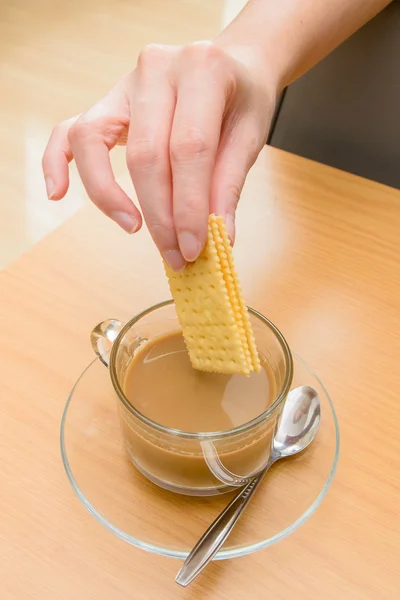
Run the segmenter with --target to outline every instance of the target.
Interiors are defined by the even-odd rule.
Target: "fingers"
[[[183,69],[184,78],[177,75],[177,100],[172,128],[170,144],[170,158],[172,170],[173,190],[173,215],[180,248],[186,261],[194,261],[200,253],[206,241],[209,211],[211,181],[220,134],[223,115],[226,102],[226,91],[223,83],[225,74],[218,67],[218,56],[214,56],[215,48],[209,45],[197,46],[193,45],[187,51],[191,54],[182,60],[188,59],[192,69]],[[211,62],[214,68],[209,68]]]
[[[228,126],[221,140],[212,180],[211,199],[211,212],[224,217],[232,245],[235,239],[235,213],[248,172],[255,161],[263,145],[263,141],[259,130],[251,119],[246,119],[241,123],[232,129]]]
[[[126,93],[126,81],[122,80],[106,97],[81,116],[69,130],[68,137],[79,173],[88,195],[95,205],[128,233],[133,233],[141,227],[142,221],[140,213],[126,194],[115,180],[110,161],[109,152],[118,142],[129,124],[129,105]]]
[[[105,140],[104,132],[114,127],[114,118],[104,117],[94,121],[78,120],[69,131],[69,139],[79,173],[88,195],[94,204],[104,213],[112,219],[123,229],[129,233],[133,233],[141,227],[141,215],[132,202],[115,180],[110,161],[109,148]]]
[[[186,262],[180,251],[173,218],[171,169],[169,159],[169,142],[175,105],[175,95],[168,78],[167,64],[169,60],[169,52],[158,46],[149,46],[143,50],[139,58],[135,79],[135,91],[130,97],[131,119],[127,144],[127,163],[146,223],[152,236],[164,259],[174,271],[178,271],[185,267]]]
[[[69,170],[68,163],[73,159],[72,151],[68,139],[68,132],[72,124],[76,121],[78,117],[74,117],[57,125],[53,130],[43,156],[42,163],[42,167],[45,179],[48,198],[52,200],[58,200],[64,197],[69,187]]]
[[[127,163],[140,204],[151,234],[164,258],[174,270],[179,270],[198,257],[206,241],[209,215],[211,211],[224,216],[232,239],[234,239],[234,218],[236,207],[247,173],[263,144],[259,131],[248,115],[256,113],[248,77],[240,71],[229,56],[211,43],[203,42],[180,48],[150,46],[141,53],[136,70],[118,83],[105,98],[80,117],[60,124],[53,132],[43,157],[43,166],[49,198],[63,198],[68,188],[68,164],[74,157],[81,178],[91,200],[126,231],[133,232],[141,227],[141,214],[115,180],[108,151],[127,137]]]

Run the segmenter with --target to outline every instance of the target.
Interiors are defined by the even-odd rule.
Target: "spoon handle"
[[[192,550],[177,575],[175,581],[182,586],[186,586],[191,583],[212,559],[228,537],[263,478],[266,472],[273,462],[271,460],[261,473],[253,479],[242,489],[238,493],[220,514],[201,537]]]

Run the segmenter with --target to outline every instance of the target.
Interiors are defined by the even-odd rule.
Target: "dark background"
[[[400,189],[400,2],[395,1],[382,12],[307,73],[286,89],[278,106],[268,144],[300,155]]]

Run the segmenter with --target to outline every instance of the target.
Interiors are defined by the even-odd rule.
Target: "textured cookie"
[[[193,367],[199,370],[230,374],[239,373],[247,375],[253,371],[260,371],[261,367],[249,318],[234,265],[233,256],[226,227],[222,217],[210,215],[207,242],[202,253],[196,261],[187,265],[183,272],[175,273],[166,265],[166,270],[179,321]]]
[[[228,263],[228,268],[224,271],[224,275],[228,280],[233,282],[228,287],[228,293],[230,294],[231,302],[237,304],[236,314],[240,316],[240,326],[244,328],[245,339],[243,343],[250,353],[251,370],[258,372],[262,369],[257,349],[254,335],[250,321],[248,311],[244,299],[239,279],[234,262],[233,253],[225,223],[222,218],[215,217],[215,222],[218,227],[224,249]],[[224,263],[222,263],[223,268],[224,270]]]

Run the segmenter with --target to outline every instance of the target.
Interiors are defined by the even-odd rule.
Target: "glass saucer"
[[[61,425],[61,452],[66,473],[77,496],[88,511],[102,524],[117,536],[136,547],[164,556],[184,559],[200,536],[230,500],[233,493],[210,497],[183,496],[161,489],[146,479],[131,463],[125,451],[120,433],[115,394],[107,368],[97,358],[84,371],[73,388],[66,404]],[[330,487],[337,465],[339,450],[339,429],[334,406],[323,384],[314,372],[300,357],[293,355],[294,363],[293,388],[308,384],[317,390],[321,403],[321,425],[315,440],[301,455],[279,461],[272,467],[245,512],[216,558],[225,559],[242,556],[257,551],[283,539],[306,521],[318,507]]]

